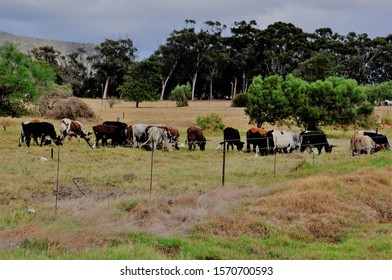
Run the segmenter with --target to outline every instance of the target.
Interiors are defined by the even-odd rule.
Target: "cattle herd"
[[[77,137],[78,141],[82,138],[93,148],[98,148],[100,141],[102,146],[107,146],[110,139],[112,146],[125,146],[152,150],[161,149],[165,151],[179,150],[179,132],[176,127],[164,124],[135,124],[131,125],[118,121],[107,121],[92,127],[93,132],[87,132],[82,123],[78,121],[65,118],[60,121],[60,134],[57,135],[53,124],[37,120],[22,122],[21,135],[18,142],[20,147],[24,141],[29,148],[32,139],[40,146],[49,144],[53,141],[57,145],[63,145],[66,137],[70,140],[72,136]],[[300,132],[287,130],[273,130],[267,131],[261,128],[253,127],[246,132],[246,153],[252,152],[262,155],[267,155],[277,153],[290,153],[294,151],[304,152],[306,150],[321,154],[323,149],[327,153],[332,152],[333,145],[329,145],[326,135],[321,131],[304,131]],[[387,137],[374,131],[358,131],[351,136],[350,143],[350,149],[352,156],[363,154],[372,154],[381,150],[390,150],[390,146]],[[245,142],[241,141],[241,136],[237,129],[230,127],[226,127],[223,132],[224,140],[218,148],[224,144],[227,150],[234,150],[234,146],[240,151],[244,149]],[[201,151],[205,150],[206,140],[201,129],[193,126],[188,128],[186,140],[190,150],[195,150],[197,146]],[[94,145],[89,144],[93,134],[95,135]]]

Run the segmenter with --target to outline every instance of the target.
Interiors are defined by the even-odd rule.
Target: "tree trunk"
[[[237,79],[235,76],[234,80],[233,95],[233,99],[236,95],[237,89],[236,90],[237,86]]]
[[[195,72],[192,78],[192,91],[191,100],[194,101],[195,99],[195,87],[198,74],[198,72]]]
[[[109,81],[109,79],[111,78],[107,77],[105,85],[105,87],[102,98],[105,99],[107,98],[107,93]]]
[[[139,108],[139,101],[136,101],[136,108]]]
[[[209,99],[212,100],[213,98],[213,80],[211,76],[210,84],[209,88],[210,86],[210,95]]]
[[[162,77],[161,79],[162,83],[162,88],[160,98],[161,102],[163,100],[166,86],[178,62],[179,61],[176,61],[170,71],[167,77],[165,78]]]

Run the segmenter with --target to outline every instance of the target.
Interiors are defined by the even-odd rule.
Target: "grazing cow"
[[[198,145],[201,151],[205,151],[206,139],[203,134],[202,130],[198,127],[189,127],[187,130],[187,141],[189,148],[189,150],[194,150],[196,149],[196,145]]]
[[[53,141],[56,145],[62,145],[62,139],[60,135],[58,137],[56,134],[54,127],[51,123],[45,122],[28,122],[30,123],[25,123],[27,124],[22,123],[22,130],[24,134],[26,144],[29,148],[31,139],[32,137],[35,141],[38,146],[38,142],[37,139],[41,137],[41,141],[39,145],[41,146],[45,143],[46,144],[51,142],[49,141]]]
[[[169,139],[169,132],[167,128],[155,126],[150,126],[146,129],[146,133],[148,137],[146,142],[143,143],[142,146],[149,145],[150,149],[156,150],[159,146],[164,151],[172,151],[172,146]]]
[[[133,125],[129,125],[127,129],[127,134],[126,138],[127,138],[126,142],[127,146],[133,147]]]
[[[316,148],[318,150],[318,154],[321,154],[321,149],[322,151],[323,147],[326,153],[331,153],[334,146],[329,144],[326,137],[325,133],[321,131],[304,131],[300,133],[301,141],[301,147],[300,149],[302,153],[306,150],[304,149],[309,149],[312,153],[312,148]]]
[[[366,131],[362,131],[363,135],[369,136],[375,143],[379,148],[379,150],[387,150],[391,149],[389,142],[386,136],[382,134],[380,134],[376,132]],[[360,131],[359,133],[361,133]]]
[[[259,152],[262,155],[267,155],[270,151],[270,147],[269,140],[267,137],[267,133],[268,132],[261,128],[252,127],[254,128],[249,129],[246,134],[247,144],[247,150],[246,150],[249,154],[250,150],[252,144],[253,146],[253,152],[255,153]],[[257,152],[257,148],[259,149]]]
[[[33,119],[35,120],[27,121],[23,122],[22,124],[21,135],[19,139],[19,148],[25,140],[25,134],[23,130],[23,124],[25,125],[32,122],[39,122],[41,121],[37,119]],[[38,141],[35,137],[34,140],[37,144],[38,146]],[[44,143],[45,145],[45,140]]]
[[[60,127],[60,131],[63,138],[64,140],[68,135],[68,140],[70,141],[72,136],[78,137],[77,138],[80,143],[80,138],[84,138],[87,141],[91,140],[92,132],[87,132],[84,127],[79,121],[73,120],[66,118],[65,118],[61,120]]]
[[[173,126],[169,125],[161,124],[158,125],[158,127],[162,127],[166,129],[167,129],[168,133],[169,141],[176,150],[179,150],[178,144],[179,140],[179,132],[177,128]]]
[[[148,124],[144,124],[138,123],[139,124],[134,124],[132,127],[133,141],[134,147],[140,147],[142,143],[146,142],[148,138],[146,133],[146,129],[149,125]]]
[[[98,148],[98,143],[101,139],[102,140],[102,144],[103,146],[107,145],[107,139],[111,139],[112,143],[112,147],[120,143],[122,143],[123,139],[123,129],[117,126],[112,125],[100,124],[102,125],[97,125],[93,127],[93,129],[96,139],[94,143],[93,148]]]
[[[267,138],[269,139],[269,143],[272,150],[275,153],[280,151],[284,153],[290,153],[295,150],[299,149],[300,144],[299,135],[300,133],[298,132],[286,130],[272,130],[267,132]]]
[[[234,145],[236,146],[238,151],[242,151],[242,150],[244,146],[244,142],[241,141],[241,139],[239,131],[237,129],[230,127],[226,127],[223,132],[224,136],[224,142],[221,142],[219,147],[226,142],[227,142],[227,151],[231,147],[232,150],[234,150]]]
[[[350,147],[352,155],[353,156],[360,154],[366,153],[367,154],[372,154],[377,151],[376,144],[372,139],[371,137],[364,135],[360,135],[356,134],[354,134],[350,141]]]
[[[128,125],[125,123],[118,121],[106,121],[102,124],[106,125],[110,125],[118,127],[121,129],[121,136],[116,144],[121,145],[126,145],[127,141],[127,137],[128,133],[127,131],[128,129]]]

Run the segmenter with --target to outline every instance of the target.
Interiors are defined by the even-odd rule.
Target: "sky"
[[[117,40],[127,38],[131,39],[138,50],[137,55],[139,59],[147,57],[166,41],[172,31],[184,28],[186,19],[192,19],[201,25],[206,21],[218,21],[230,28],[234,22],[255,20],[260,29],[265,29],[269,25],[279,21],[291,23],[300,28],[305,32],[313,33],[316,29],[327,27],[342,35],[352,32],[359,34],[367,33],[370,38],[385,37],[392,33],[392,0],[386,0],[234,0],[104,0],[0,0],[0,30],[18,35],[46,39],[99,44],[107,39]]]

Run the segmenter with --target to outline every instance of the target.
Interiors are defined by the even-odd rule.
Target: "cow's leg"
[[[30,147],[30,144],[31,138],[28,134],[25,138],[26,143],[27,147]]]

